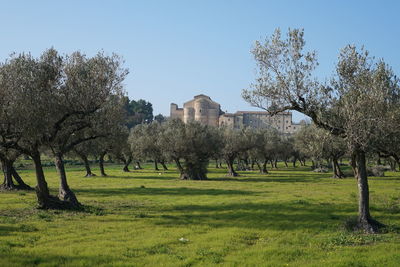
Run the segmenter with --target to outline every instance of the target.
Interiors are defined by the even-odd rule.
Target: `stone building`
[[[178,105],[173,103],[171,105],[171,111],[170,118],[178,118],[182,120],[182,121],[186,123],[190,121],[198,121],[204,124],[214,126],[219,126],[219,117],[222,113],[219,104],[211,100],[211,98],[205,95],[201,94],[194,97],[194,99],[184,103],[183,108],[178,108]]]
[[[219,119],[219,125],[234,128],[252,127],[253,128],[267,128],[271,127],[276,129],[280,132],[287,134],[292,134],[301,128],[304,124],[303,122],[299,123],[294,123],[292,120],[292,112],[281,112],[273,116],[271,116],[269,112],[264,111],[238,111],[235,113],[226,113],[221,115]]]
[[[215,102],[208,96],[201,94],[194,97],[195,98],[183,104],[183,108],[179,108],[177,104],[171,103],[170,117],[180,119],[186,123],[190,121],[198,121],[204,124],[214,126],[222,126],[239,129],[244,127],[261,128],[265,128],[272,127],[285,134],[292,134],[301,128],[304,123],[292,123],[292,112],[282,112],[272,116],[268,112],[258,111],[238,111],[235,113],[226,113],[222,112],[219,104]]]

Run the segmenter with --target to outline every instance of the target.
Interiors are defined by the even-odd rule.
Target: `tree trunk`
[[[139,161],[136,161],[137,169],[143,169],[141,166]]]
[[[105,173],[104,166],[104,158],[107,152],[102,152],[99,156],[99,165],[101,177],[102,176],[104,177],[108,175]]]
[[[93,173],[92,172],[90,166],[89,161],[86,155],[82,153],[77,154],[79,155],[83,162],[86,170],[86,174],[85,177],[88,177],[97,176]]]
[[[335,158],[332,159],[333,174],[333,178],[344,178],[345,176],[342,171],[341,172],[340,166],[337,159]]]
[[[164,171],[167,171],[168,169],[164,161],[160,161],[160,163],[162,166]]]
[[[187,160],[185,160],[185,167],[183,173],[183,175],[181,175],[181,179],[190,180],[206,180],[207,178],[207,174],[206,176],[207,170],[206,166],[209,164],[204,164],[200,162],[197,164],[192,163]]]
[[[154,160],[154,167],[155,171],[159,171],[158,164],[157,160]]]
[[[64,165],[63,158],[61,153],[57,153],[55,156],[55,162],[56,168],[59,174],[60,180],[60,184],[58,198],[63,201],[68,202],[73,207],[80,207],[81,205],[78,201],[75,195],[69,187],[67,182],[67,178]]]
[[[306,166],[306,159],[301,159],[303,160],[299,160],[301,165],[302,166]]]
[[[253,162],[256,164],[258,168],[260,173],[264,173],[262,171],[262,167],[260,163],[257,161]]]
[[[185,178],[184,176],[185,176],[183,167],[182,166],[179,159],[174,159],[175,162],[180,175],[181,180],[182,179],[186,179]]]
[[[17,181],[18,185],[18,189],[27,190],[33,190],[33,188],[26,184],[22,179],[18,173],[12,165],[12,169],[11,170],[13,178]]]
[[[379,229],[383,225],[371,218],[370,214],[369,205],[369,190],[367,172],[366,165],[365,152],[359,150],[354,152],[352,165],[354,169],[355,177],[357,181],[359,193],[358,216],[357,228],[364,231],[368,233],[376,233]]]
[[[216,163],[215,168],[219,168],[218,161],[218,159],[216,159],[215,162]]]
[[[287,169],[288,165],[287,160],[285,158],[284,163]]]
[[[277,165],[277,159],[275,159],[274,162],[274,168],[277,169],[278,168]]]
[[[126,172],[130,172],[129,168],[129,164],[130,165],[132,161],[132,157],[130,156],[129,155],[128,159],[125,160],[124,163],[123,171]]]
[[[228,171],[227,176],[236,177],[238,176],[238,174],[234,169],[234,158],[232,159],[233,158],[228,158],[227,160],[226,158],[227,167]]]
[[[16,190],[17,188],[17,186],[13,183],[12,176],[12,162],[6,159],[2,159],[1,161],[4,175],[4,181],[2,185],[0,187],[1,190]]]
[[[296,164],[297,158],[294,158],[292,162],[294,169],[296,166]]]
[[[246,158],[243,160],[244,164],[244,170],[248,171],[249,170],[250,170],[248,158]]]
[[[43,170],[40,153],[39,151],[36,151],[30,155],[33,161],[35,166],[36,180],[37,180],[36,193],[38,201],[39,208],[43,208],[45,209],[54,207],[53,203],[54,201],[51,196],[50,196],[48,187]]]
[[[267,169],[267,160],[264,160],[262,168],[262,173],[267,174],[269,173]]]

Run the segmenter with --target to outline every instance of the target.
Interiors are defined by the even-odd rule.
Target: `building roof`
[[[208,96],[203,94],[195,95],[193,99],[186,102],[185,102],[183,106],[187,105],[188,104],[197,100],[203,99],[216,105],[220,106],[220,104],[214,101]]]
[[[199,95],[194,96],[194,99],[201,98],[206,98],[210,100],[212,99],[208,96],[203,94],[199,94]]]
[[[236,115],[232,113],[225,113],[220,116],[230,117],[234,117]]]
[[[252,114],[267,115],[271,115],[271,113],[267,111],[238,111],[234,114],[242,115],[243,114]],[[275,115],[291,115],[291,112],[280,112]]]

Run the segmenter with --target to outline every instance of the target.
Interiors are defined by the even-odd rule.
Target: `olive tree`
[[[400,133],[398,130],[398,125],[400,125],[400,106],[396,107],[398,108],[393,108],[387,115],[384,119],[388,121],[384,126],[383,132],[386,134],[386,138],[382,138],[378,140],[379,144],[379,149],[377,152],[378,156],[381,157],[388,158],[392,169],[395,171],[396,167],[395,165],[397,164],[400,170]]]
[[[97,153],[96,150],[96,144],[94,140],[90,140],[79,144],[73,148],[70,154],[70,155],[79,157],[84,165],[86,173],[83,177],[89,177],[96,176],[96,174],[92,172],[92,170],[90,166],[89,156],[91,155],[95,155]]]
[[[54,198],[50,196],[49,191],[41,163],[41,153],[40,149],[45,138],[50,138],[57,134],[62,123],[63,119],[55,116],[57,98],[55,92],[59,85],[60,79],[62,75],[62,63],[56,52],[51,49],[44,52],[39,59],[35,59],[29,54],[12,55],[2,66],[1,77],[0,79],[2,92],[7,104],[1,106],[1,141],[0,145],[5,149],[12,148],[31,157],[35,165],[37,185],[36,190],[39,206],[45,208],[50,206]]]
[[[160,137],[162,129],[161,125],[156,121],[148,124],[138,124],[131,130],[130,135],[128,141],[135,156],[137,158],[154,160],[155,171],[159,169],[157,163],[160,162],[163,166],[165,171],[167,168],[165,162],[165,158],[161,150],[158,140]]]
[[[227,175],[234,177],[239,175],[235,170],[233,165],[235,160],[242,153],[246,152],[255,147],[256,143],[257,137],[250,128],[238,129],[225,128],[221,128],[222,142],[222,146],[221,153],[223,157],[226,162],[228,171]]]
[[[251,104],[268,110],[274,113],[286,110],[296,110],[310,117],[316,126],[326,129],[332,134],[344,138],[352,157],[352,166],[358,183],[359,195],[359,203],[357,227],[367,232],[377,232],[381,224],[371,218],[369,207],[369,190],[365,156],[366,152],[373,149],[377,139],[385,138],[386,134],[382,132],[381,124],[385,124],[385,117],[398,103],[399,88],[398,83],[389,67],[381,60],[375,60],[363,49],[358,50],[355,46],[347,46],[341,50],[335,73],[328,85],[322,85],[313,77],[313,72],[318,64],[315,52],[304,52],[305,43],[303,30],[293,29],[288,31],[287,38],[282,38],[279,28],[270,38],[266,38],[265,43],[257,42],[252,52],[258,65],[259,75],[251,90],[243,90],[243,97]]]
[[[83,140],[76,139],[75,134],[82,130],[91,126],[94,117],[102,114],[101,110],[113,94],[120,91],[122,81],[126,74],[126,70],[121,69],[119,56],[114,55],[110,57],[100,53],[89,59],[85,56],[77,52],[68,57],[60,56],[55,49],[48,49],[37,60],[28,54],[14,55],[5,65],[7,69],[7,78],[2,86],[13,89],[8,90],[12,110],[6,110],[5,123],[7,127],[2,133],[3,138],[0,144],[3,148],[12,148],[31,157],[35,166],[37,182],[36,190],[39,206],[43,208],[63,207],[69,205],[60,193],[60,199],[50,196],[41,161],[41,149],[46,146],[51,147],[56,159],[56,164],[60,174],[60,191],[70,192],[66,179],[62,156],[74,146]],[[71,204],[78,203],[72,195],[71,200]]]
[[[346,146],[345,142],[342,138],[333,135],[324,129],[319,128],[314,125],[307,125],[297,132],[295,136],[295,145],[298,150],[305,154],[309,157],[313,159],[313,163],[314,161],[318,162],[323,159],[325,159],[332,162],[333,174],[333,178],[344,178],[344,174],[341,170],[339,163],[340,158],[346,154]],[[316,167],[314,163],[312,167]]]
[[[128,141],[129,136],[129,132],[128,128],[124,127],[122,127],[120,131],[113,135],[112,140],[113,138],[113,143],[109,152],[112,156],[123,163],[123,171],[125,172],[129,172],[129,166],[133,160],[133,156],[132,152],[131,147]]]
[[[14,166],[14,163],[21,154],[21,153],[16,150],[12,149],[6,149],[0,147],[0,160],[2,168],[4,175],[4,179],[3,184],[0,185],[0,190],[34,190],[30,186],[25,183],[16,170]],[[14,184],[13,179],[18,183],[18,185]]]
[[[201,180],[207,179],[207,169],[210,158],[215,154],[215,150],[220,149],[221,143],[221,136],[219,133],[218,129],[211,126],[203,125],[197,122],[191,122],[186,124],[179,120],[171,120],[162,125],[163,129],[158,140],[158,144],[166,158],[175,161],[175,162],[180,173],[180,179]],[[181,162],[183,159],[183,165]]]
[[[250,156],[254,159],[257,166],[261,174],[268,174],[267,166],[268,162],[273,162],[276,157],[277,153],[277,147],[280,140],[279,132],[273,128],[267,128],[265,129],[261,129],[256,132],[257,136],[256,139],[256,144],[250,151]]]

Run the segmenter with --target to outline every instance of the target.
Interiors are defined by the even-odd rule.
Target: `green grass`
[[[215,265],[230,266],[399,266],[400,260],[400,213],[400,178],[398,173],[388,173],[387,177],[370,178],[371,210],[373,217],[390,226],[387,233],[376,235],[367,235],[346,232],[343,227],[344,222],[357,214],[357,189],[354,178],[335,180],[330,178],[331,174],[312,173],[306,168],[281,168],[266,175],[260,175],[256,172],[240,172],[241,176],[237,178],[225,178],[225,170],[210,169],[208,181],[181,181],[174,170],[163,172],[155,172],[150,169],[123,173],[120,166],[107,166],[108,177],[83,178],[82,166],[68,168],[69,183],[79,199],[86,207],[84,212],[36,210],[35,192],[0,192],[0,266],[211,266]],[[57,173],[51,167],[45,170],[52,194],[57,194],[58,182]],[[30,185],[34,185],[34,171],[22,169],[21,174]]]

